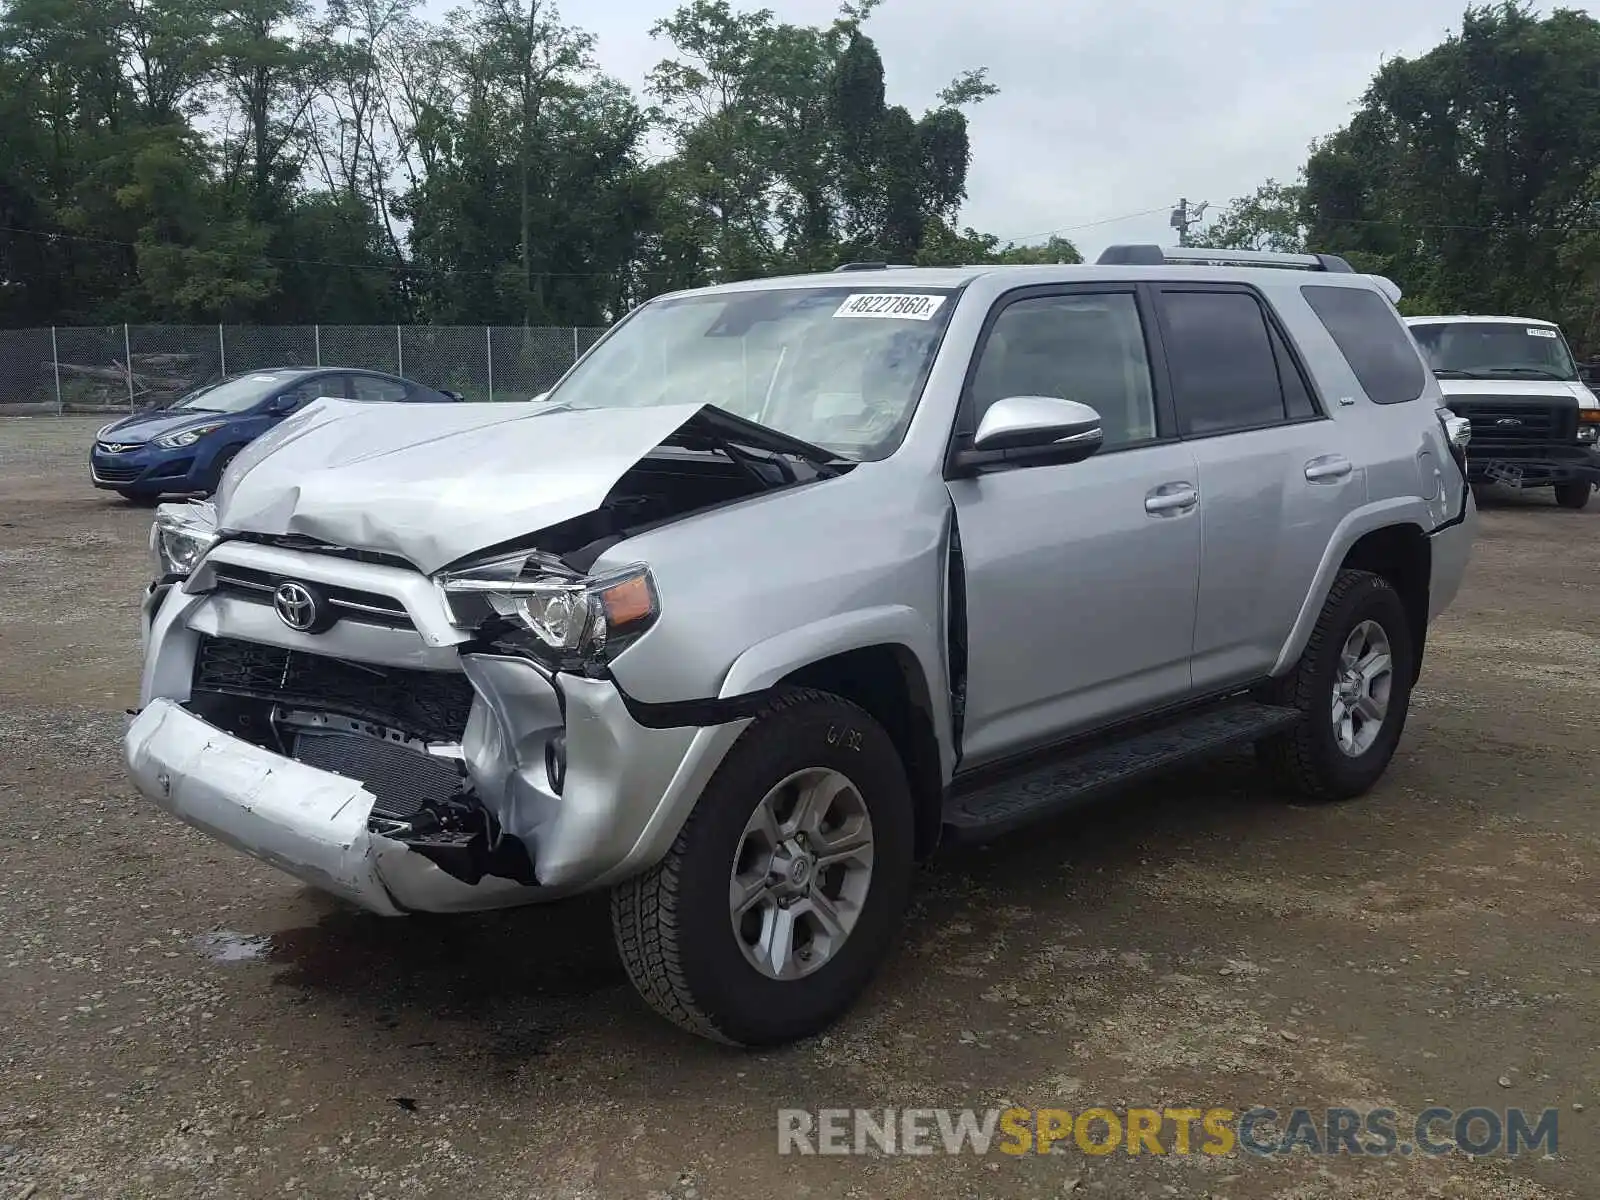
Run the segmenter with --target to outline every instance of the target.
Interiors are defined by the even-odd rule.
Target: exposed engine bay
[[[707,407],[621,475],[599,508],[546,529],[529,539],[528,545],[561,557],[577,571],[587,570],[605,549],[650,528],[769,491],[836,476],[854,465],[850,461],[715,408]]]

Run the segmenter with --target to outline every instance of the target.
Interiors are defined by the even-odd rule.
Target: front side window
[[[1462,321],[1417,323],[1410,329],[1438,378],[1521,378],[1577,381],[1578,372],[1561,332],[1551,326],[1511,322]]]
[[[1105,450],[1152,439],[1157,435],[1151,376],[1141,320],[1134,296],[1128,293],[1072,293],[1053,296],[1038,296],[1011,302],[996,317],[979,356],[971,386],[973,428],[995,401],[1014,396],[1046,396],[1077,401],[1095,409],[1101,417]]]
[[[877,291],[865,287],[829,286],[747,291],[656,300],[635,312],[590,353],[546,397],[551,404],[576,409],[648,407],[706,403],[859,462],[888,457],[904,437],[958,294],[951,290]]]
[[[1162,330],[1181,435],[1202,436],[1262,427],[1287,420],[1287,411],[1273,339],[1258,300],[1247,292],[1166,290],[1160,296]]]

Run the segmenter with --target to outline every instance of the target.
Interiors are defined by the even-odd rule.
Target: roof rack
[[[1108,247],[1097,260],[1099,265],[1128,265],[1155,266],[1176,264],[1275,267],[1328,272],[1353,273],[1351,265],[1341,256],[1323,253],[1290,253],[1193,247],[1163,247],[1153,244],[1122,244]]]
[[[847,262],[833,269],[837,272],[847,272],[898,269],[909,269],[912,264],[895,264],[879,261],[863,261],[859,262]]]

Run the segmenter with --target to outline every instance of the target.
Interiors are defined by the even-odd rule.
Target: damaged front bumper
[[[411,911],[468,911],[521,902],[511,897],[527,889],[509,880],[489,880],[474,887],[453,878],[428,859],[371,830],[369,820],[375,797],[356,781],[275,754],[221,732],[169,699],[156,699],[131,720],[124,742],[129,772],[140,792],[160,807],[218,839],[323,890],[385,916]]]
[[[155,804],[219,839],[306,882],[378,913],[473,911],[530,903],[611,884],[652,865],[667,850],[703,787],[748,720],[658,728],[636,722],[619,687],[610,680],[551,673],[527,659],[437,644],[440,612],[417,611],[433,600],[427,591],[407,593],[413,628],[381,628],[350,621],[322,634],[294,633],[275,618],[269,607],[209,586],[203,574],[197,582],[154,585],[145,598],[143,704],[124,737],[127,766],[137,789]],[[240,648],[368,672],[396,671],[413,679],[448,681],[471,702],[457,742],[412,748],[377,740],[387,757],[377,770],[356,745],[335,740],[378,718],[339,709],[349,696],[254,697],[244,684],[220,700],[205,678],[206,649],[225,641]],[[480,832],[473,839],[383,811],[378,795],[410,772],[437,772],[441,761],[459,764],[459,811],[473,812],[496,849],[488,855]],[[406,591],[381,568],[248,545],[224,544],[209,556],[215,569],[247,567],[320,582],[395,594]],[[294,731],[326,714],[330,746],[351,745],[352,752],[308,754]],[[253,726],[232,721],[226,703],[255,705]],[[265,731],[259,713],[272,711]]]

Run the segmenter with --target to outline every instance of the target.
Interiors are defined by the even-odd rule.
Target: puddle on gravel
[[[230,963],[260,960],[268,956],[271,949],[270,937],[244,934],[228,930],[216,930],[197,936],[193,941],[202,954],[216,962]]]

